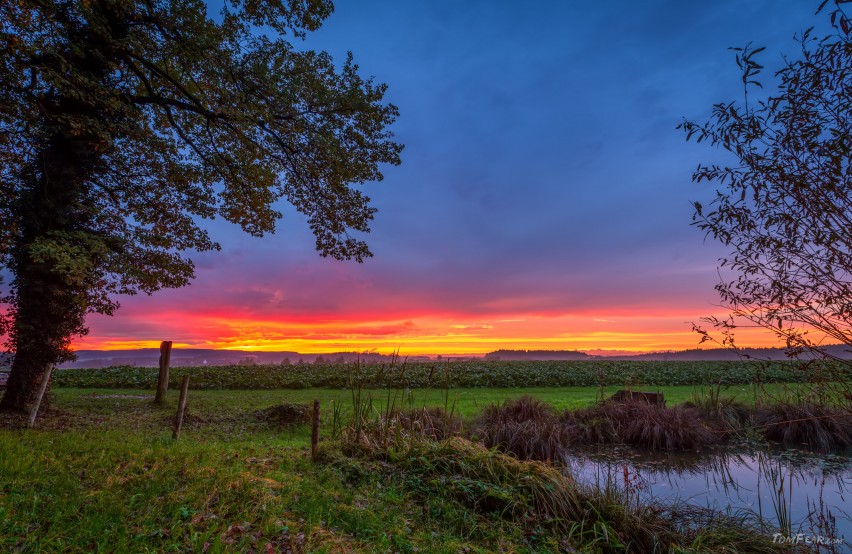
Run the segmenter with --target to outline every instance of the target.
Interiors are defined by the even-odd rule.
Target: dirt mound
[[[311,407],[305,404],[283,403],[255,412],[257,419],[268,422],[272,424],[283,426],[295,425],[309,422],[311,417]]]

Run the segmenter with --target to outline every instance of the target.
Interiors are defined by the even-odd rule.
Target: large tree
[[[695,205],[695,224],[730,248],[730,255],[721,262],[727,277],[716,287],[732,317],[707,320],[724,332],[723,344],[732,345],[733,330],[744,324],[769,329],[788,347],[791,356],[809,352],[818,358],[837,357],[823,347],[827,344],[843,344],[852,352],[852,24],[842,7],[849,0],[835,0],[830,10],[824,10],[827,0],[819,8],[830,20],[830,30],[818,33],[811,28],[798,37],[798,54],[786,59],[775,75],[775,88],[763,92],[759,76],[762,67],[757,60],[763,48],[736,49],[736,60],[742,73],[743,101],[716,104],[708,123],[684,122],[681,126],[689,139],[708,142],[727,151],[733,161],[727,165],[700,165],[692,178],[697,182],[708,181],[719,185],[711,206]]]
[[[328,54],[295,47],[291,42],[318,28],[334,7],[329,0],[227,0],[220,14],[211,17],[203,0],[20,0],[0,3],[0,179],[0,265],[11,274],[2,329],[15,356],[2,409],[26,409],[47,366],[71,358],[70,340],[86,332],[85,317],[88,313],[113,314],[116,296],[183,286],[193,278],[193,265],[186,252],[219,249],[203,227],[203,221],[221,216],[256,237],[273,232],[280,215],[274,205],[282,198],[307,215],[320,255],[360,261],[371,254],[359,234],[367,231],[375,210],[353,185],[382,178],[380,164],[398,164],[400,148],[387,129],[397,115],[396,107],[383,101],[385,86],[362,78],[350,57],[337,69]]]

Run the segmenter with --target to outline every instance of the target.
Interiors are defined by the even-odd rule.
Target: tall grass
[[[345,425],[343,405],[339,404],[333,405],[333,417],[332,434],[334,438],[341,436],[346,440],[382,450],[410,449],[414,443],[423,440],[440,440],[461,434],[463,430],[462,420],[454,414],[455,402],[450,402],[448,365],[445,370],[445,386],[442,392],[444,408],[416,408],[411,389],[400,390],[387,387],[384,392],[384,402],[374,403],[374,396],[377,392],[365,388],[360,362],[356,361],[350,374],[351,402],[350,423]],[[395,354],[387,365],[382,368],[381,379],[391,372],[396,374],[395,381],[403,380],[407,365]]]
[[[792,472],[785,473],[784,468],[779,460],[775,460],[761,452],[757,452],[758,468],[758,487],[764,485],[769,488],[768,494],[779,532],[786,536],[791,536],[793,529],[793,524],[791,512],[793,489],[793,479]],[[762,495],[758,488],[758,505],[762,516]]]
[[[488,447],[495,448],[524,460],[561,461],[572,447],[593,444],[622,444],[655,451],[691,450],[719,445],[735,437],[759,434],[769,440],[788,445],[804,445],[816,450],[827,451],[852,446],[852,416],[839,408],[806,403],[785,403],[765,404],[759,408],[752,408],[721,395],[719,388],[711,389],[703,394],[695,391],[692,401],[671,408],[640,401],[604,402],[590,408],[565,411],[560,415],[549,405],[529,395],[487,406],[474,423],[471,435]]]
[[[600,443],[621,443],[654,450],[672,450],[691,449],[718,444],[727,437],[723,428],[714,421],[708,421],[703,411],[695,407],[679,406],[668,408],[639,401],[619,402],[606,402],[592,408],[565,412],[559,415],[548,405],[532,397],[526,396],[487,407],[474,425],[473,436],[488,447],[493,447],[524,460],[562,461],[572,446]]]
[[[838,537],[836,516],[832,512],[825,503],[823,498],[825,481],[822,480],[819,498],[813,501],[808,500],[808,518],[809,530],[813,535],[825,537]],[[818,544],[814,546],[817,553],[825,552],[828,554],[836,554],[840,552],[845,548],[852,548],[852,537],[846,537],[843,544],[835,544],[829,540],[829,544]]]
[[[721,426],[722,430],[732,433],[741,432],[748,419],[750,409],[746,404],[724,393],[728,389],[720,381],[716,384],[694,389],[691,399],[687,402],[686,407],[696,407],[703,412],[702,418],[713,421]]]

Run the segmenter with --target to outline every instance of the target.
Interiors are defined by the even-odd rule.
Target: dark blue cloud
[[[376,253],[383,259],[405,260],[414,257],[460,258],[485,265],[510,255],[534,266],[561,256],[567,269],[576,261],[605,266],[623,253],[645,248],[651,257],[665,245],[685,249],[699,247],[702,238],[694,231],[689,242],[690,200],[709,196],[688,182],[696,163],[718,154],[686,143],[674,128],[683,116],[704,118],[713,103],[738,96],[739,79],[728,46],[754,41],[771,45],[769,58],[780,59],[779,51],[792,51],[791,35],[814,20],[809,2],[624,2],[606,5],[549,2],[532,5],[514,2],[339,2],[335,15],[306,45],[327,48],[339,58],[347,48],[354,51],[365,72],[391,84],[389,96],[402,110],[396,132],[407,145],[402,168],[389,169],[385,182],[367,187],[380,210],[373,237]],[[719,250],[707,249],[707,259],[715,259]]]

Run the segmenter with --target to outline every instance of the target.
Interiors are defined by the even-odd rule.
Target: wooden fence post
[[[157,388],[155,399],[155,403],[162,404],[165,400],[166,393],[168,389],[170,358],[172,346],[172,341],[162,341],[160,347],[159,370]]]
[[[39,389],[34,403],[31,408],[28,420],[28,428],[32,428],[33,426],[44,395],[47,389],[55,365],[50,364],[43,374]]]
[[[313,461],[317,461],[318,449],[320,414],[320,401],[316,398],[313,402],[313,406],[311,422],[312,426],[311,447],[311,457]]]
[[[173,434],[173,439],[177,439],[181,429],[187,404],[188,390],[190,379],[190,375],[185,375],[182,382],[178,406]]]

